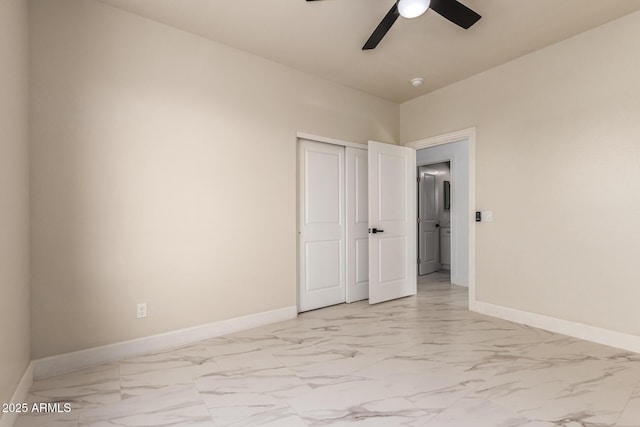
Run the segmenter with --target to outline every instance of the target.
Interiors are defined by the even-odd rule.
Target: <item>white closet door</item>
[[[347,235],[346,292],[346,302],[350,303],[368,298],[369,290],[369,277],[368,206],[368,159],[367,150],[354,148],[346,147],[346,231]]]
[[[416,163],[415,150],[411,148],[373,142],[369,142],[368,149],[369,181],[369,276],[369,302],[372,304],[415,294],[417,289],[416,222]]]
[[[304,140],[300,140],[299,149],[299,161],[300,227],[299,266],[300,270],[299,311],[306,311],[344,302],[346,293],[345,282],[345,212],[344,147]]]

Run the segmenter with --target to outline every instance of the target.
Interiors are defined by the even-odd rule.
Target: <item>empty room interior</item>
[[[0,426],[221,426],[640,427],[640,0],[269,0],[0,0]]]

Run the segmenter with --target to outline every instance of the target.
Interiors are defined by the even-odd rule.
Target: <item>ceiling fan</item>
[[[445,18],[463,28],[467,29],[477,22],[481,17],[479,14],[456,0],[397,0],[373,32],[361,50],[367,50],[374,49],[380,42],[395,22],[399,16],[406,18],[415,18],[422,15],[430,8]],[[317,0],[305,0],[308,1],[319,1]]]

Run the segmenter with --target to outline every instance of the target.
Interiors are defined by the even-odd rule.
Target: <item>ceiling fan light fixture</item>
[[[405,18],[415,18],[425,13],[428,9],[430,5],[431,0],[399,0],[397,5],[399,14]]]

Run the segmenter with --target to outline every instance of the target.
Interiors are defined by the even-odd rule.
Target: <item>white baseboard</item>
[[[122,360],[127,358],[165,350],[193,343],[202,340],[245,330],[294,318],[297,316],[297,306],[291,306],[283,308],[259,313],[212,323],[131,340],[64,354],[33,360],[33,375],[35,379],[40,379],[106,363]]]
[[[530,326],[565,335],[633,352],[640,353],[640,336],[628,334],[561,319],[501,306],[479,301],[475,301],[470,303],[470,310],[479,313]]]
[[[24,373],[16,389],[13,394],[9,403],[22,403],[26,402],[27,395],[33,383],[33,363],[30,363]],[[12,427],[19,413],[0,413],[0,427]]]

